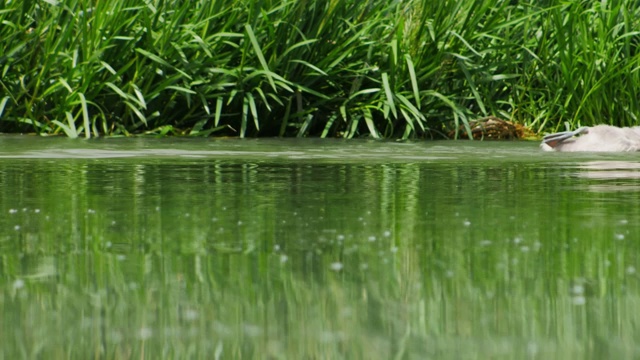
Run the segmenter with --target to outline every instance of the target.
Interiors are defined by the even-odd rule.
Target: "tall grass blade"
[[[271,75],[273,73],[269,69],[269,67],[265,59],[257,39],[250,24],[246,24],[245,29],[249,38],[255,53],[258,58],[260,63],[264,70],[270,84],[273,90],[277,93],[277,89],[274,81]]]
[[[305,136],[307,134],[307,130],[308,130],[313,120],[313,116],[309,114],[310,115],[307,115],[305,120],[299,130],[297,136],[298,137],[300,138]]]
[[[345,134],[345,137],[349,139],[354,137],[357,131],[361,117],[357,115],[354,115],[351,120],[351,122],[348,130]]]
[[[380,138],[380,136],[374,124],[373,117],[370,110],[371,109],[365,108],[361,111],[363,111],[363,115],[371,136],[376,139]]]
[[[459,65],[463,72],[468,83],[468,85],[483,115],[487,115],[486,109],[482,100],[482,98],[477,89],[475,82],[472,77],[466,65],[462,61],[458,61]]]
[[[337,115],[334,115],[330,117],[324,127],[323,131],[320,136],[322,138],[326,138],[328,135],[334,123],[337,118]]]
[[[280,128],[278,136],[282,137],[283,136],[285,135],[286,129],[289,123],[291,112],[291,107],[293,103],[293,98],[290,98],[286,105],[286,107],[284,115],[282,121],[280,125]]]
[[[411,85],[417,109],[421,109],[420,92],[416,75],[415,69],[410,55],[406,53],[405,59],[409,73],[409,78],[411,82]]]
[[[110,82],[106,82],[105,85],[110,88],[124,100],[133,100],[133,99],[118,87],[114,84]]]
[[[426,122],[426,118],[422,112],[417,108],[406,98],[400,94],[395,95],[410,113],[405,113],[404,109],[401,109],[404,115],[405,119],[410,120],[411,119],[415,119],[420,127],[423,131],[425,130],[423,122]],[[410,123],[413,124],[413,122]]]
[[[397,110],[393,98],[393,93],[390,87],[390,86],[387,73],[383,73],[381,74],[383,86],[386,97],[386,101],[394,117],[394,118],[398,118]],[[375,134],[374,137],[376,136]]]
[[[6,105],[8,101],[10,98],[9,96],[5,96],[1,101],[0,99],[0,117],[1,119]]]
[[[85,138],[88,139],[91,137],[91,130],[89,113],[86,99],[83,93],[78,93],[80,100],[82,111],[83,120],[84,126]]]
[[[241,123],[240,138],[244,138],[246,134],[249,108],[248,100],[245,96],[243,99],[242,111],[241,118]]]
[[[216,106],[214,120],[214,126],[217,127],[219,126],[220,119],[222,111],[223,103],[224,99],[220,96],[216,98]]]
[[[247,92],[246,96],[252,116],[253,117],[255,126],[257,131],[261,130],[260,129],[258,118],[258,112],[256,106],[255,100],[252,94]]]
[[[124,103],[137,117],[145,126],[148,126],[147,118],[145,116],[138,108],[136,105],[129,101],[124,101]]]
[[[57,120],[54,120],[51,122],[59,126],[65,133],[68,137],[73,139],[78,137],[78,133],[75,125],[75,121],[73,118],[72,114],[69,112],[65,112],[65,113],[67,120],[67,124],[65,124]]]

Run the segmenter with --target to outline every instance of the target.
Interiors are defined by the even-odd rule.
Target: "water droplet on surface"
[[[192,321],[197,319],[198,317],[198,312],[194,310],[189,309],[184,312],[184,316],[185,320]]]
[[[352,316],[353,312],[352,308],[348,307],[346,307],[340,310],[340,316],[344,318],[349,318]]]
[[[21,229],[20,225],[15,225],[14,228],[14,230],[19,231]]]
[[[250,337],[256,337],[262,334],[262,329],[258,326],[251,324],[244,324],[244,326],[243,326],[245,334],[249,336]]]
[[[470,226],[471,224],[471,222],[467,220],[466,219],[463,223],[464,226]]]
[[[586,304],[586,298],[583,296],[574,296],[572,300],[573,304],[579,306]]]
[[[18,212],[18,210],[16,209],[9,209],[9,213],[12,214],[14,214]]]
[[[385,232],[384,230],[383,236],[386,237],[390,237],[391,235],[391,231],[387,230]]]
[[[624,234],[615,234],[614,237],[617,240],[624,240],[625,237]]]
[[[343,264],[340,262],[335,262],[330,265],[331,270],[335,271],[339,271],[343,269]]]
[[[118,331],[111,331],[109,334],[109,340],[114,343],[120,343],[123,339],[123,335]]]
[[[149,339],[152,335],[152,331],[151,329],[147,327],[144,327],[139,330],[138,335],[141,340],[145,340]]]
[[[332,342],[336,343],[344,341],[346,337],[345,333],[342,331],[335,331],[331,332],[327,331],[324,331],[321,335],[320,339],[321,341]]]
[[[23,288],[25,284],[24,280],[20,279],[16,279],[13,283],[13,288],[15,289],[19,289]]]
[[[570,290],[572,294],[576,295],[580,295],[584,294],[584,286],[581,284],[574,284]]]

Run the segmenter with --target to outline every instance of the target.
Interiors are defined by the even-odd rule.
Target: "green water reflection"
[[[637,358],[640,320],[639,258],[640,164],[633,156],[596,157],[538,153],[535,145],[515,143],[463,146],[358,142],[351,146],[342,142],[170,142],[154,141],[88,143],[59,141],[43,143],[39,140],[8,144],[19,150],[5,150],[0,161],[0,354],[2,358],[16,358],[388,359]]]

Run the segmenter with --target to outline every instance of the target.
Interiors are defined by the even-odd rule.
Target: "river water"
[[[358,140],[280,139],[102,139],[88,140],[6,136],[0,140],[0,358],[24,358],[381,359],[618,359],[639,357],[640,297],[640,158],[635,154],[578,154],[542,153],[533,142],[389,142]]]

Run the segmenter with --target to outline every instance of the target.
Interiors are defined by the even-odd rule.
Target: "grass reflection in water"
[[[505,160],[464,163],[453,161],[389,163],[349,163],[296,160],[137,159],[7,160],[0,161],[0,251],[2,324],[0,328],[1,354],[7,358],[265,358],[282,359],[565,358],[635,358],[640,299],[638,285],[638,192],[629,186],[634,176],[615,177],[619,164],[612,169],[587,163],[580,166]],[[628,165],[624,174],[637,171]],[[598,186],[608,183],[606,193]]]

